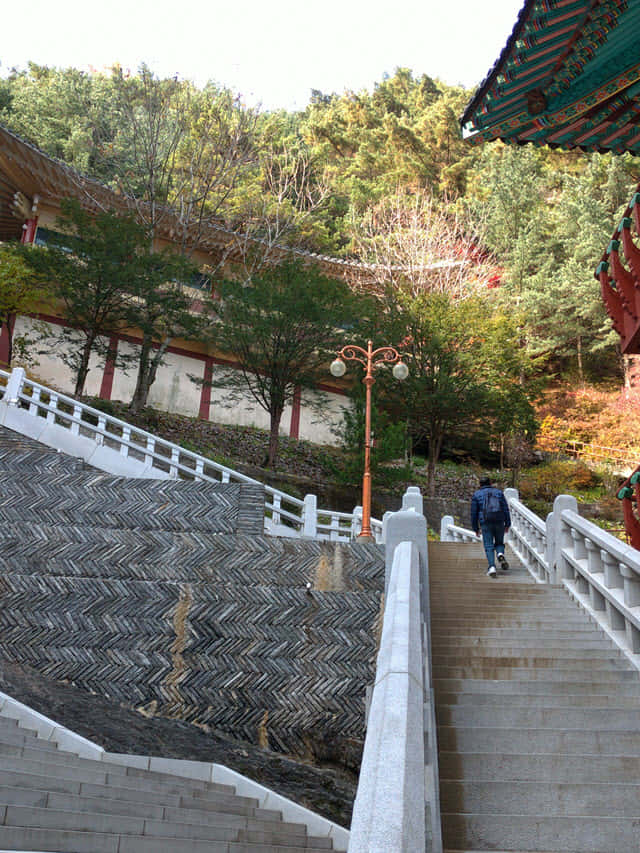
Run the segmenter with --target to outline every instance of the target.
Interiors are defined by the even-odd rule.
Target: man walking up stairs
[[[535,584],[528,573],[509,557],[512,571],[493,580],[483,574],[481,546],[441,542],[430,545],[430,562],[433,677],[436,693],[443,842],[446,851],[516,851],[522,853],[640,853],[640,683],[636,669],[561,588]]]

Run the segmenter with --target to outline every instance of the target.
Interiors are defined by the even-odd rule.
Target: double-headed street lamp
[[[363,381],[366,388],[365,427],[365,453],[362,495],[362,528],[359,537],[371,538],[370,516],[371,512],[371,483],[370,460],[371,438],[371,388],[374,382],[373,370],[381,364],[394,364],[393,374],[396,379],[403,380],[408,376],[408,367],[401,361],[401,357],[395,348],[388,346],[373,350],[372,341],[369,339],[367,349],[354,345],[347,345],[341,349],[336,359],[331,363],[330,370],[332,375],[338,378],[344,376],[347,367],[345,361],[354,360],[360,362],[365,368],[366,372]]]

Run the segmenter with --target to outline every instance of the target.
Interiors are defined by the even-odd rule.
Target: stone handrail
[[[198,481],[259,483],[255,479],[145,431],[27,378],[22,368],[16,368],[10,373],[0,370],[0,392],[4,384],[0,424],[35,438],[52,447],[80,457],[96,467],[118,475],[135,477],[192,479]],[[310,538],[335,541],[350,541],[360,532],[361,512],[347,513],[318,508],[316,495],[308,495],[302,500],[270,486],[265,485],[265,531],[273,535]],[[372,518],[371,527],[377,542],[382,538],[382,522]]]
[[[464,542],[477,542],[482,540],[471,530],[455,525],[453,516],[444,516],[441,520],[441,526],[440,537],[441,541]]]
[[[636,667],[640,670],[640,552],[579,515],[576,498],[566,495],[558,495],[545,522],[522,503],[516,489],[506,489],[505,494],[509,504],[512,521],[508,542],[510,546],[537,582],[563,585],[572,597],[585,609]],[[441,537],[442,541],[471,541],[472,531],[466,531],[467,539],[463,538],[464,529],[455,527],[452,516],[442,518]]]
[[[536,580],[538,582],[553,582],[552,572],[547,552],[548,535],[547,530],[547,523],[544,521],[521,502],[516,489],[505,489],[505,496],[508,501],[512,522],[508,540],[511,547]]]
[[[426,519],[418,509],[418,490],[410,489],[403,502],[403,510],[386,517],[386,588],[383,627],[367,723],[367,731],[351,828],[349,853],[369,853],[387,851],[398,853],[442,853],[435,713],[431,673],[427,535]]]

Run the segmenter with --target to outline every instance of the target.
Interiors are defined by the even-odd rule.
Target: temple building
[[[134,201],[77,172],[66,164],[47,155],[0,124],[0,242],[13,240],[42,245],[59,238],[56,225],[62,199],[75,198],[88,211],[108,210],[124,214],[134,214]],[[213,389],[208,382],[217,372],[235,369],[233,360],[197,341],[173,340],[149,395],[149,405],[164,410],[220,422],[268,428],[268,416],[247,394],[241,403],[230,406],[222,391]],[[300,389],[283,415],[282,428],[293,438],[308,438],[320,443],[335,443],[335,427],[341,422],[346,396],[331,377],[327,367],[327,384],[318,387],[325,415],[321,421],[309,397],[314,392]],[[87,395],[127,401],[133,396],[135,376],[117,368],[112,357],[102,359],[93,355],[86,385]],[[225,273],[232,269],[239,247],[238,236],[220,224],[209,224],[199,239],[193,258],[201,267],[223,265]],[[275,259],[292,251],[307,259],[328,276],[366,284],[371,278],[372,269],[370,265],[276,247],[271,252]],[[8,334],[28,333],[36,322],[45,322],[54,327],[68,324],[60,306],[45,304],[36,315],[12,318],[10,331],[4,326],[0,340],[0,363],[7,365]],[[38,356],[37,379],[68,394],[74,388],[71,373],[55,350]],[[141,338],[135,329],[115,335],[108,341],[110,353],[133,354]],[[166,216],[158,230],[160,244],[172,243],[179,225]],[[208,288],[211,282],[204,276],[194,286],[194,301],[198,299],[198,288]],[[190,376],[203,380],[200,384],[190,381]]]

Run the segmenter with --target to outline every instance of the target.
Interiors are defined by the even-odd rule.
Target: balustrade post
[[[555,583],[559,583],[564,578],[573,578],[572,568],[563,556],[562,552],[565,548],[570,549],[573,543],[568,526],[562,519],[562,514],[566,509],[577,513],[577,501],[573,496],[565,495],[558,495],[554,500],[552,517],[554,549],[554,558],[549,568],[553,567],[553,578]]]
[[[55,424],[56,413],[58,404],[58,395],[54,392],[50,393],[49,406],[49,410],[46,416],[46,421],[49,423]]]
[[[578,531],[572,528],[570,532],[573,543],[573,552],[576,560],[586,560],[587,556],[587,552],[583,535]]]
[[[453,537],[449,531],[449,529],[454,523],[454,518],[449,515],[442,517],[441,521],[440,538],[441,541],[452,541]]]
[[[620,571],[623,578],[624,588],[624,602],[627,607],[640,607],[640,577],[632,568],[620,563]]]
[[[608,589],[623,588],[623,582],[618,560],[616,557],[605,550],[601,550],[601,556],[604,568],[604,584]]]
[[[303,516],[303,525],[302,534],[303,538],[315,539],[317,536],[317,496],[313,494],[307,494],[304,499]]]
[[[9,405],[14,406],[18,406],[20,397],[26,376],[23,368],[14,368],[11,373],[8,380],[3,397],[3,401]]]
[[[73,408],[73,419],[70,430],[72,435],[78,435],[80,428],[80,422],[82,414],[82,408],[80,404],[76,403]]]
[[[603,572],[604,568],[602,562],[600,549],[591,539],[585,538],[585,546],[587,554],[587,567],[590,574],[595,574]]]
[[[386,542],[387,528],[389,522],[389,518],[394,514],[390,511],[386,511],[383,516],[382,521],[382,534],[381,543],[383,544]]]
[[[544,536],[545,542],[544,557],[548,570],[546,579],[548,583],[555,583],[556,574],[555,569],[555,525],[554,512],[549,512],[546,518],[545,525],[545,532]]]
[[[402,503],[402,510],[415,510],[418,514],[423,514],[423,499],[419,487],[415,486],[412,486],[407,488],[407,489],[403,496]]]
[[[401,542],[410,541],[416,544],[420,555],[420,569],[422,606],[428,608],[428,597],[429,593],[428,578],[428,559],[427,526],[426,518],[412,510],[401,510],[392,514],[387,527],[387,535],[385,543],[385,601],[387,595],[391,574],[395,549]]]
[[[352,540],[358,537],[362,529],[363,510],[362,506],[355,506],[352,516],[351,536]]]

